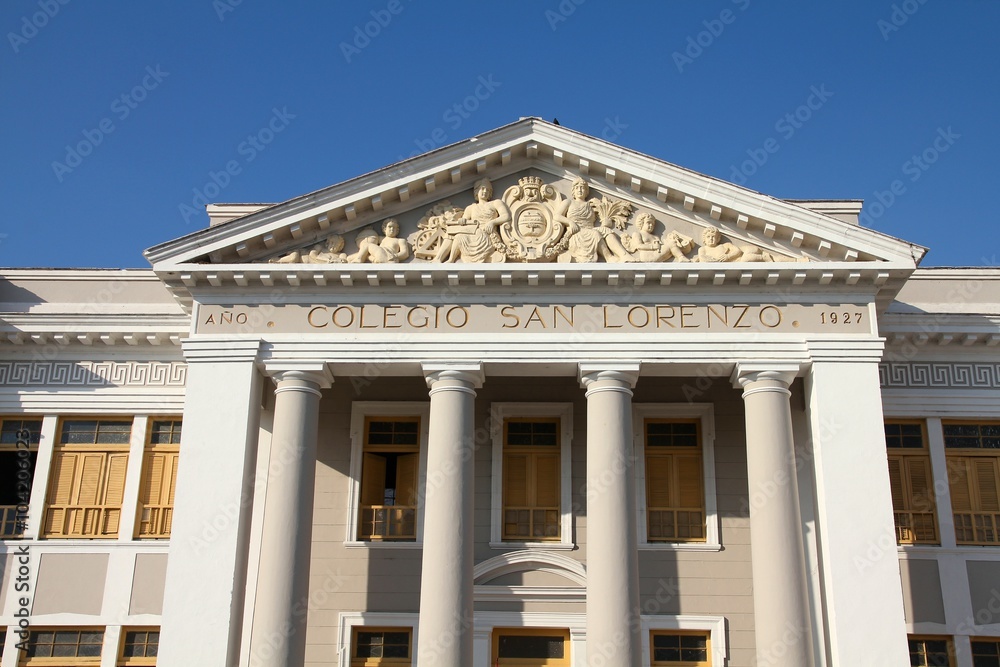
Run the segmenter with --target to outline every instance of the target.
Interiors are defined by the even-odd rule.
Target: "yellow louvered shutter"
[[[106,535],[114,535],[118,533],[121,515],[121,506],[124,495],[124,489],[128,460],[128,453],[113,453],[107,455],[107,469],[105,478],[103,503],[106,507],[104,521],[101,532]]]
[[[930,511],[933,507],[932,495],[933,483],[928,459],[921,457],[908,457],[906,461],[907,466],[907,479],[909,483],[910,495],[907,505],[907,509],[915,509],[921,511]]]
[[[665,508],[671,506],[670,490],[672,485],[671,474],[673,469],[671,457],[667,456],[653,456],[646,459],[646,471],[647,503],[649,507]]]
[[[418,457],[417,453],[402,455],[397,457],[396,485],[396,504],[411,507],[416,505],[416,492]]]
[[[902,460],[897,457],[890,457],[888,461],[890,484],[893,509],[900,511],[907,509],[905,498],[906,498],[903,483]]]
[[[363,456],[363,463],[361,491],[361,504],[368,506],[384,504],[385,495],[386,461],[385,457],[367,453]]]
[[[949,481],[953,510],[957,512],[968,512],[973,510],[971,486],[969,482],[968,465],[968,461],[963,458],[950,460],[948,465],[949,473]]]
[[[687,508],[701,508],[703,503],[701,455],[675,455],[678,494],[677,506]]]
[[[146,462],[142,485],[140,492],[140,501],[142,505],[160,505],[163,489],[164,475],[167,455],[155,452],[146,451]]]
[[[77,489],[76,497],[72,499],[73,504],[86,505],[100,505],[100,493],[106,454],[102,453],[79,453],[80,465],[79,483]]]
[[[559,455],[545,455],[537,455],[535,461],[536,465],[535,474],[535,505],[541,507],[559,507],[560,486]]]
[[[53,470],[48,491],[48,507],[45,516],[43,531],[46,536],[58,536],[64,534],[67,518],[65,506],[71,504],[76,474],[78,454],[56,450],[52,470]]]
[[[528,505],[527,491],[528,487],[527,474],[527,467],[528,459],[527,455],[516,454],[508,454],[505,458],[505,464],[503,473],[504,479],[504,506],[524,507]]]
[[[169,481],[167,484],[167,490],[166,503],[172,506],[174,503],[175,490],[179,460],[179,453],[174,453],[170,455],[168,469]]]
[[[1000,512],[1000,497],[998,497],[998,486],[995,463],[993,459],[978,458],[973,461],[979,500],[979,510],[985,512]]]

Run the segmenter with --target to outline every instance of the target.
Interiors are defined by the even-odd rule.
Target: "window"
[[[112,538],[118,535],[132,424],[131,420],[66,419],[62,421],[59,439],[54,451],[43,531],[43,536],[51,538]]]
[[[953,667],[954,649],[950,640],[945,637],[909,637],[908,642],[910,660],[909,664],[914,667]]]
[[[560,427],[558,418],[513,418],[504,420],[503,485],[503,539],[515,541],[558,541],[560,537],[561,511],[560,506]]]
[[[918,543],[939,544],[931,462],[923,422],[917,421],[891,421],[884,424],[896,537],[898,544],[913,544]]]
[[[139,499],[139,514],[137,538],[168,538],[171,531],[172,517],[181,432],[181,421],[153,419],[151,424],[144,454],[142,477]]]
[[[42,421],[38,419],[9,418],[0,420],[0,538],[16,538],[22,536],[27,526],[27,510],[37,457],[37,452]]]
[[[570,665],[569,631],[565,629],[534,629],[514,628],[510,629],[493,629],[493,656],[491,665],[517,665],[525,667],[547,667],[566,666]]]
[[[1000,639],[984,639],[972,638],[971,645],[973,667],[1000,667]]]
[[[942,426],[946,451],[947,465],[957,544],[995,545],[1000,544],[1000,472],[997,465],[1000,458],[1000,423],[943,422]]]
[[[379,628],[360,626],[353,629],[352,638],[351,667],[397,666],[402,667],[411,665],[412,655],[412,629],[407,627],[385,627]]]
[[[702,455],[698,421],[691,419],[646,419],[643,424],[645,452],[647,539],[651,542],[671,542],[704,541],[706,537]]]
[[[571,490],[572,405],[564,403],[492,403],[491,408],[492,464],[491,526],[490,543],[493,548],[510,548],[513,544],[528,548],[573,549]]]
[[[144,628],[140,629],[128,629],[123,631],[123,639],[117,665],[122,666],[145,665],[155,665],[158,652],[159,628]]]
[[[691,667],[711,666],[711,653],[709,632],[690,632],[655,630],[650,634],[650,654],[652,666]]]
[[[40,629],[32,631],[29,638],[27,651],[23,652],[20,664],[26,667],[44,665],[55,667],[73,667],[100,664],[104,632],[100,629],[58,628],[60,629]]]
[[[358,540],[416,540],[417,491],[419,458],[420,422],[419,417],[371,417],[365,419],[364,449],[361,474],[360,508]]]

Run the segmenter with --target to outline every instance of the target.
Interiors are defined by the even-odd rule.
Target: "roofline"
[[[153,265],[161,261],[178,261],[176,257],[169,257],[171,249],[183,253],[198,247],[200,239],[216,239],[228,225],[239,224],[238,229],[260,222],[265,224],[276,222],[275,209],[286,210],[289,217],[300,214],[311,205],[318,208],[324,204],[366,189],[374,190],[399,180],[403,174],[443,168],[432,165],[470,157],[459,152],[462,147],[473,146],[471,153],[485,155],[506,145],[514,146],[532,134],[563,149],[578,150],[583,141],[593,142],[600,150],[596,151],[599,160],[616,160],[629,166],[634,165],[649,178],[663,172],[664,168],[674,172],[673,177],[693,192],[712,193],[721,200],[745,199],[748,194],[763,199],[754,203],[758,216],[770,207],[772,216],[784,212],[788,217],[801,220],[803,213],[831,223],[842,224],[840,220],[769,195],[743,187],[583,133],[536,118],[525,118],[501,127],[381,168],[331,186],[299,196],[249,215],[195,231],[183,236],[147,249],[143,254]],[[928,248],[870,229],[855,226],[845,235],[866,237],[863,244],[880,250],[867,252],[904,257],[918,264],[927,253]],[[692,184],[686,175],[694,176],[700,181]],[[420,165],[407,172],[406,167],[411,164]],[[443,160],[435,161],[434,156],[445,156]],[[485,144],[482,148],[475,147],[478,142]],[[701,179],[709,181],[707,189]]]

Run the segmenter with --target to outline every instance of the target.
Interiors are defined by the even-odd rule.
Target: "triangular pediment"
[[[859,202],[782,201],[538,119],[529,118],[301,197],[273,205],[227,205],[218,224],[145,251],[157,274],[184,304],[198,285],[213,287],[287,284],[407,284],[408,279],[430,286],[436,281],[511,284],[599,280],[614,284],[622,277],[635,283],[714,285],[872,286],[880,304],[886,304],[926,252],[925,248],[858,226]],[[485,178],[492,191],[476,195]]]

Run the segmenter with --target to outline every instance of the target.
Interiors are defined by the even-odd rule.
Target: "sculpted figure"
[[[398,238],[400,229],[397,220],[390,218],[384,221],[382,229],[385,236],[380,241],[378,235],[374,230],[366,229],[358,236],[358,251],[347,260],[352,263],[396,263],[404,261],[410,256],[410,248],[406,239]]]
[[[703,244],[698,250],[698,255],[695,261],[702,262],[773,262],[796,261],[808,261],[808,258],[794,259],[773,253],[752,245],[737,246],[729,241],[723,242],[719,229],[713,225],[704,229],[702,237]]]
[[[644,213],[639,215],[636,221],[636,230],[629,236],[623,237],[623,244],[628,251],[634,254],[635,259],[642,262],[654,262],[665,261],[671,258],[679,262],[690,262],[684,254],[692,249],[692,239],[674,231],[668,233],[662,239],[654,235],[654,231],[656,223],[655,217],[649,213]]]
[[[295,250],[279,258],[270,259],[268,263],[276,263],[280,264],[293,263],[320,264],[335,263],[342,263],[346,261],[346,255],[342,251],[345,243],[343,237],[338,234],[333,234],[323,241],[313,246],[306,251]]]
[[[595,262],[600,257],[609,262],[629,262],[634,261],[623,246],[612,225],[623,226],[631,211],[631,206],[623,202],[612,201],[605,198],[601,201],[586,199],[589,195],[589,187],[583,179],[577,178],[572,185],[572,198],[563,203],[557,213],[557,218],[567,225],[567,232],[570,236],[568,244],[568,252],[560,257],[560,261],[584,262]],[[595,227],[599,212],[605,214],[600,216],[601,224]]]
[[[438,261],[474,263],[488,261],[496,250],[490,236],[501,225],[511,222],[511,212],[503,201],[492,199],[493,187],[489,179],[484,178],[476,183],[474,191],[475,202],[466,208],[458,225],[449,225],[447,232],[452,241],[447,245],[448,256],[444,258],[444,248],[439,252]]]

